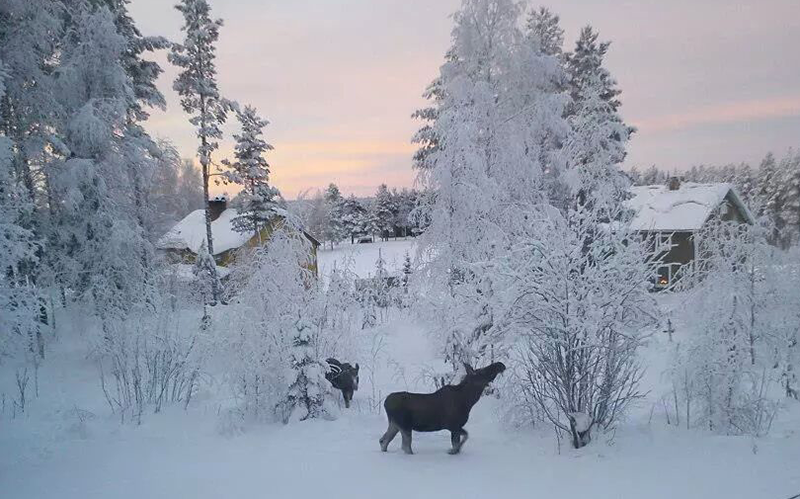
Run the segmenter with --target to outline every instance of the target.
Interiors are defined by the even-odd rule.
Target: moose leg
[[[390,443],[395,437],[399,430],[399,427],[390,420],[389,425],[387,430],[380,440],[381,450],[384,452],[386,452]]]
[[[468,433],[462,429],[458,429],[460,430],[451,431],[451,440],[452,448],[447,452],[452,455],[460,453],[461,448],[468,438]]]
[[[411,447],[412,439],[412,430],[401,430],[402,440],[402,447],[403,451],[407,454],[414,454]]]

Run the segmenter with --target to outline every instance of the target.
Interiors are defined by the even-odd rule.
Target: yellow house
[[[227,198],[219,195],[210,201],[211,227],[214,244],[214,258],[218,266],[226,267],[234,261],[239,249],[246,247],[255,247],[266,243],[274,231],[285,223],[286,213],[280,212],[257,234],[238,233],[233,226],[233,219],[238,216],[238,210],[227,207]],[[199,250],[206,239],[205,214],[201,208],[190,213],[157,241],[156,248],[165,254],[171,263],[193,263]],[[303,235],[309,242],[310,253],[309,268],[316,276],[317,272],[317,251],[320,244],[315,238],[303,230]]]

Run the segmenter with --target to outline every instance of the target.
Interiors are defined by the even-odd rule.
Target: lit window
[[[671,274],[671,268],[669,265],[665,265],[658,268],[657,272],[656,281],[657,287],[665,287],[669,286],[670,282]]]

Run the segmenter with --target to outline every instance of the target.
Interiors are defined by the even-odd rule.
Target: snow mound
[[[576,432],[582,433],[588,430],[591,426],[592,421],[590,416],[588,414],[581,412],[573,412],[568,414],[574,422],[574,427]]]

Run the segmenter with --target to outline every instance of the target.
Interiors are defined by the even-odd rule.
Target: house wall
[[[691,263],[695,257],[695,253],[694,234],[689,231],[683,231],[679,232],[642,232],[643,239],[647,240],[657,248],[667,242],[660,242],[661,238],[671,235],[671,246],[669,250],[656,254],[660,260],[655,279],[657,288],[674,283],[680,277],[680,270],[683,266]],[[665,278],[664,284],[660,281]]]
[[[665,262],[670,263],[676,263],[684,265],[695,259],[695,251],[693,237],[693,233],[689,232],[675,232],[672,237],[673,247],[667,254],[665,258]]]
[[[280,219],[274,221],[262,228],[258,235],[253,235],[243,247],[250,248],[254,248],[265,244],[270,238],[274,231],[283,226],[284,220]],[[235,248],[217,255],[216,260],[219,265],[227,267],[233,264],[239,251],[242,248]],[[318,245],[314,241],[310,241],[310,247],[309,264],[303,265],[315,275],[318,275],[317,250]]]

